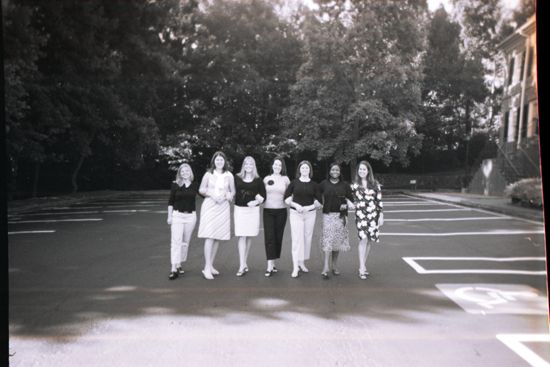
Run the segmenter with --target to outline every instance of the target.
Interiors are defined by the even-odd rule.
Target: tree
[[[483,80],[484,72],[480,58],[475,55],[469,55],[461,50],[460,25],[450,20],[444,8],[440,8],[434,14],[428,28],[428,44],[425,59],[423,98],[424,122],[419,129],[426,137],[423,149],[423,157],[433,156],[435,152],[452,152],[457,164],[460,158],[456,155],[461,145],[465,152],[464,165],[468,168],[468,158],[469,142],[473,127],[479,123],[480,116],[476,114],[476,104],[484,100],[488,92]]]
[[[291,27],[276,15],[272,5],[264,1],[251,0],[238,2],[213,2],[195,20],[196,34],[185,40],[182,60],[186,63],[184,87],[180,102],[183,107],[181,122],[171,130],[176,134],[184,133],[192,135],[194,155],[209,156],[213,150],[223,149],[232,159],[249,153],[261,161],[266,155],[265,148],[271,145],[280,133],[278,117],[289,98],[288,86],[294,82],[296,71],[301,61],[300,45]]]
[[[307,17],[303,26],[306,60],[299,69],[297,82],[291,88],[291,105],[284,110],[283,119],[287,135],[297,140],[297,152],[315,151],[318,159],[330,159],[354,163],[357,158],[366,156],[389,165],[394,159],[404,165],[408,164],[409,156],[418,152],[421,138],[415,127],[419,120],[421,74],[420,55],[423,49],[422,16],[424,6],[411,3],[387,1],[367,2],[357,1],[347,8],[347,1],[335,2],[322,2],[318,12]]]
[[[38,88],[37,84],[40,76],[37,66],[37,61],[41,55],[41,49],[48,38],[31,25],[37,12],[28,6],[13,2],[8,2],[3,9],[5,13],[5,29],[4,48],[5,54],[4,65],[7,150],[9,164],[7,177],[10,183],[10,191],[15,190],[18,171],[18,162],[23,158],[35,163],[35,178],[33,195],[36,195],[39,164],[49,157],[45,147],[48,136],[51,140],[58,129],[49,122],[32,124],[29,117],[30,111],[30,100]]]

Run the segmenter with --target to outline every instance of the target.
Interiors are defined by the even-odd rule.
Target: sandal
[[[173,272],[170,272],[169,276],[169,280],[173,280],[177,278],[178,278],[178,273],[175,271],[171,271]]]
[[[324,280],[328,280],[329,279],[329,275],[328,272],[325,272],[321,273],[322,277]]]
[[[271,277],[273,274],[274,273],[273,270],[266,270],[265,275],[264,273],[265,277]]]
[[[334,269],[332,271],[333,275],[337,276],[341,274],[338,270]]]

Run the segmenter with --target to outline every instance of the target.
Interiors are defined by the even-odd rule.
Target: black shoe
[[[264,275],[266,276],[264,277],[270,277],[272,276],[274,272],[272,271],[267,270]]]
[[[169,280],[173,280],[177,278],[178,278],[178,273],[176,271],[172,271],[169,276]]]
[[[322,277],[324,280],[328,280],[329,279],[329,275],[328,272],[325,272],[321,273]]]
[[[279,270],[275,267],[273,267],[272,271],[273,273],[277,273],[278,271]]]
[[[180,275],[184,275],[185,271],[180,267],[177,268],[177,273]]]

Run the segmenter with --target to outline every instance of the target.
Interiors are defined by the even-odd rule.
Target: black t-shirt
[[[261,178],[256,178],[251,182],[245,182],[242,178],[237,175],[234,176],[236,194],[235,195],[235,205],[237,206],[246,207],[248,202],[255,200],[257,193],[265,199],[266,197],[265,187]]]
[[[293,179],[285,191],[285,200],[292,195],[293,197],[292,201],[303,206],[313,205],[315,199],[322,203],[322,199],[319,186],[315,181],[303,182],[298,179]]]
[[[195,201],[198,194],[198,185],[196,182],[192,182],[187,188],[184,184],[180,187],[176,182],[172,182],[171,189],[168,205],[173,206],[173,209],[182,212],[192,212],[196,210],[196,205]]]
[[[340,212],[340,205],[346,203],[346,198],[353,202],[353,198],[350,184],[344,181],[339,181],[335,184],[327,180],[323,180],[320,185],[320,190],[323,196],[323,213],[329,213]]]

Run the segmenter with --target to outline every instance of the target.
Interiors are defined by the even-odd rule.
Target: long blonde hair
[[[194,176],[192,168],[188,163],[184,162],[179,167],[176,174],[175,182],[181,187],[183,184],[183,178],[181,174],[181,171],[184,166],[188,167],[191,173],[190,175],[190,179],[191,183],[194,179]]]
[[[253,157],[249,156],[247,156],[243,159],[243,163],[242,163],[240,172],[236,175],[238,176],[243,179],[244,179],[245,175],[245,172],[244,167],[246,162],[248,161],[252,163],[253,165],[253,173],[254,179],[259,178],[259,175],[257,171],[256,163]]]

